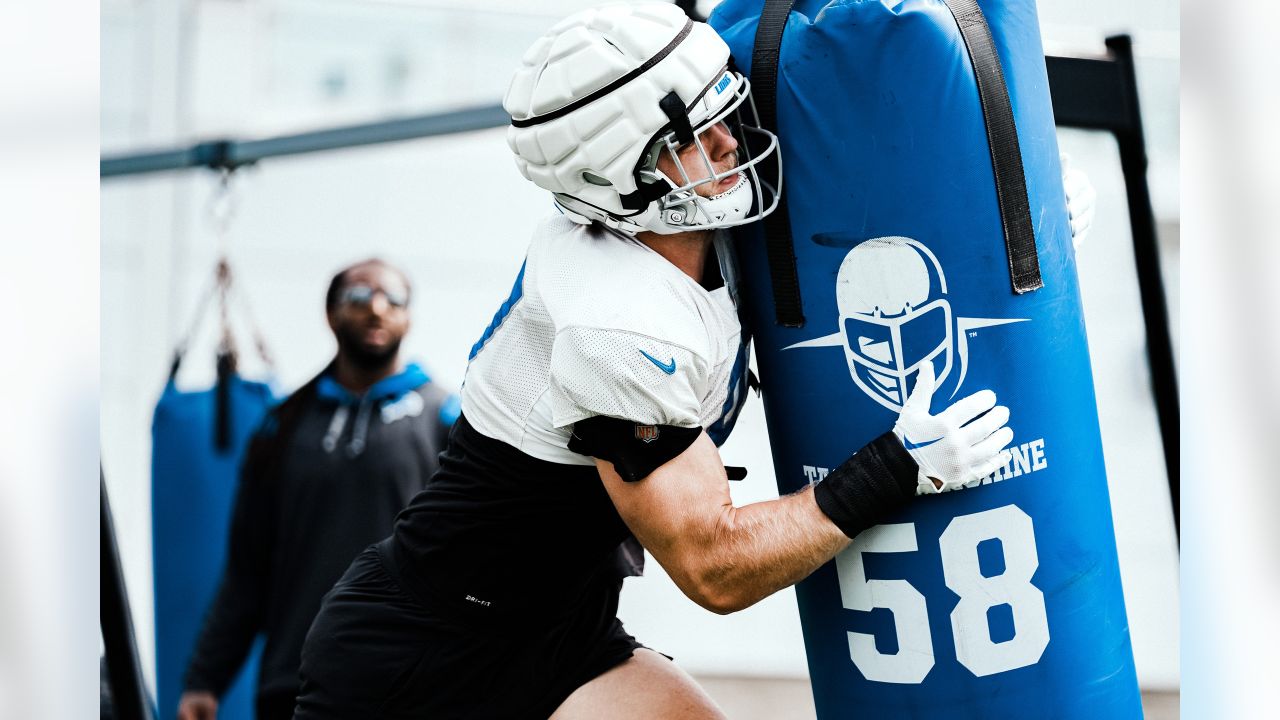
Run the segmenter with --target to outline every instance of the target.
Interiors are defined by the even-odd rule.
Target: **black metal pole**
[[[104,477],[100,472],[100,574],[100,623],[114,716],[121,720],[154,720],[142,676],[128,599]]]
[[[1125,183],[1137,277],[1143,314],[1153,394],[1161,436],[1176,535],[1180,535],[1180,437],[1179,396],[1165,294],[1161,275],[1155,223],[1147,180],[1147,162],[1130,36],[1120,35],[1106,39],[1109,58],[1046,57],[1046,61],[1056,124],[1061,126],[1110,132],[1116,138]]]
[[[500,105],[494,104],[420,116],[314,131],[258,140],[218,140],[201,143],[185,148],[105,157],[100,160],[100,177],[104,178],[198,167],[232,169],[253,163],[266,158],[342,149],[382,143],[396,142],[504,126],[510,123],[510,118]]]
[[[1180,538],[1180,436],[1179,395],[1167,306],[1160,265],[1155,221],[1147,179],[1148,164],[1138,99],[1131,38],[1127,35],[1109,37],[1105,42],[1115,60],[1125,92],[1127,123],[1115,130],[1126,187],[1135,262],[1146,331],[1146,337],[1153,391],[1162,439],[1176,535]]]

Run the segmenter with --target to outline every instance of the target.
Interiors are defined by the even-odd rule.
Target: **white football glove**
[[[1096,208],[1097,191],[1084,171],[1071,166],[1070,156],[1064,152],[1060,156],[1062,175],[1073,245],[1077,252],[1092,226]]]
[[[1013,438],[1013,431],[1006,426],[1009,416],[1009,408],[997,405],[994,391],[982,390],[958,401],[937,415],[930,415],[930,406],[935,387],[934,371],[931,360],[922,365],[913,391],[907,399],[892,430],[919,467],[917,495],[938,493],[956,489],[972,481],[988,476],[1009,462],[1011,455],[1005,448]]]

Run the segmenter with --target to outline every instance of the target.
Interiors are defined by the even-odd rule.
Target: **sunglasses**
[[[398,309],[407,307],[408,298],[406,293],[399,292],[392,290],[378,289],[365,285],[353,285],[345,288],[341,293],[339,297],[340,304],[367,307],[371,305],[376,295],[381,294],[390,306]]]

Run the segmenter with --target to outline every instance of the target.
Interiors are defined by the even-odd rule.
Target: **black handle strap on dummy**
[[[798,276],[787,201],[783,193],[773,213],[762,219],[777,323],[785,327],[803,327],[805,320],[803,314]],[[754,41],[751,78],[752,90],[761,126],[779,136],[776,108],[777,74],[782,37],[794,0],[766,0],[759,21]]]
[[[1043,287],[1019,143],[1010,101],[999,57],[988,25],[976,0],[944,0],[957,23],[972,63],[981,104],[990,151],[1012,285],[1014,293],[1023,294]]]
[[[233,431],[231,386],[236,369],[236,357],[233,351],[219,351],[216,360],[216,374],[217,378],[215,387],[214,442],[215,449],[221,454],[227,454],[232,448]]]

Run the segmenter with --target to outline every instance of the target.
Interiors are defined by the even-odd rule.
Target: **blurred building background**
[[[115,154],[221,137],[251,138],[498,102],[519,57],[531,41],[561,16],[594,3],[581,0],[183,0],[103,0],[101,10],[101,134],[103,154]],[[415,284],[414,328],[404,347],[447,386],[460,384],[469,348],[510,288],[535,219],[551,211],[550,198],[517,175],[500,129],[455,136],[273,160],[235,173],[228,247],[237,282],[273,350],[280,389],[291,389],[320,369],[332,352],[321,303],[328,278],[342,263],[376,254],[407,267]],[[209,171],[185,171],[103,182],[101,201],[101,402],[103,462],[114,508],[145,668],[153,673],[149,496],[150,414],[166,378],[173,350],[212,274],[217,250],[210,208],[219,182]],[[1098,220],[1079,260],[1123,579],[1140,683],[1147,690],[1176,693],[1179,683],[1177,551],[1146,359],[1120,166],[1110,136],[1063,130],[1060,145],[1092,178],[1100,193]],[[794,592],[784,591],[739,614],[716,617],[683,598],[654,562],[647,577],[629,581],[621,611],[630,631],[704,679],[731,710],[746,697],[764,717],[804,717],[807,675]],[[1042,0],[1039,7],[1046,53],[1101,55],[1105,36],[1123,32],[1133,35],[1172,326],[1177,330],[1179,230],[1179,14],[1173,0]],[[738,505],[776,496],[761,403],[753,401],[723,452],[726,462],[751,468],[749,479],[732,487]],[[196,338],[181,384],[203,387],[213,379],[213,333]],[[247,375],[266,372],[246,357]],[[752,687],[776,690],[754,697]]]

